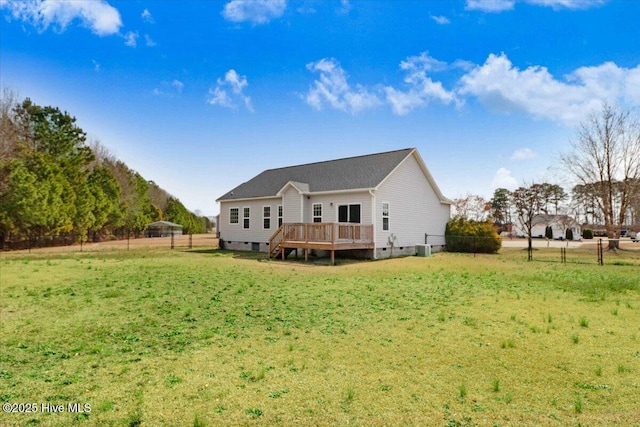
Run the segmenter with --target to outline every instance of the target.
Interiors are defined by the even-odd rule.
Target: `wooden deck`
[[[284,223],[271,237],[269,243],[269,258],[276,258],[280,256],[284,259],[294,249],[304,249],[305,261],[308,260],[308,254],[311,249],[331,251],[331,265],[335,263],[335,250],[374,249],[373,234],[373,225],[366,225],[350,223]]]

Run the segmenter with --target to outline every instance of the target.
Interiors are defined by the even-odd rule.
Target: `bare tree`
[[[636,231],[640,231],[640,189],[632,200],[630,206],[630,223]],[[636,181],[636,186],[640,188],[640,181]]]
[[[481,222],[486,220],[491,210],[491,204],[481,196],[467,194],[467,197],[454,199],[453,208],[454,212],[454,216],[459,216],[471,220]]]
[[[3,87],[0,99],[0,160],[7,160],[17,156],[18,126],[15,119],[15,109],[18,105],[17,94],[7,87]]]
[[[539,214],[543,203],[544,187],[540,184],[533,184],[528,187],[520,187],[511,193],[512,203],[515,208],[518,220],[522,228],[526,233],[528,237],[528,260],[532,261],[532,230],[534,217]]]
[[[90,166],[90,170],[91,169],[98,165],[103,165],[107,162],[116,163],[117,159],[113,153],[97,139],[92,139],[87,143],[93,154],[94,158]]]
[[[561,161],[564,167],[577,182],[592,189],[594,201],[603,214],[605,226],[609,239],[609,249],[619,249],[618,239],[628,209],[640,190],[637,183],[640,178],[640,119],[629,110],[604,104],[601,111],[589,115],[587,119],[578,126],[575,139],[571,143],[571,151],[561,156]]]

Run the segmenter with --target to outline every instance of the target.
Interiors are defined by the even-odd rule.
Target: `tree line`
[[[566,179],[574,183],[569,195],[561,185],[546,183],[533,183],[519,187],[513,191],[503,188],[495,189],[492,199],[486,200],[480,196],[470,195],[454,200],[454,214],[475,221],[493,221],[502,232],[515,223],[519,224],[530,238],[534,217],[539,214],[552,215],[571,215],[581,224],[601,225],[609,238],[609,249],[618,248],[621,231],[628,226],[640,232],[640,118],[636,111],[604,104],[601,110],[593,112],[577,127],[575,136],[570,145],[570,150],[560,156],[560,163]]]
[[[203,233],[211,228],[211,221],[187,210],[181,202],[151,181],[147,180],[109,153],[97,140],[87,144],[87,134],[78,126],[74,117],[56,107],[37,105],[27,98],[19,103],[11,91],[4,89],[0,106],[0,248],[5,248],[11,242],[15,248],[19,245],[49,245],[141,236],[149,223],[160,220],[170,221],[182,225],[184,233]]]

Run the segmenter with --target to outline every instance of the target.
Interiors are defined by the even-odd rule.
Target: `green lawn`
[[[265,261],[218,251],[171,251],[165,248],[85,254],[3,254],[1,260],[0,401],[37,404],[37,414],[0,413],[1,426],[112,425],[116,426],[319,425],[399,426],[640,425],[640,275],[637,263],[640,254],[625,254],[621,265],[590,265],[526,262],[526,251],[504,249],[495,257],[440,253],[430,258],[406,258],[373,262],[350,262],[334,267]],[[91,404],[91,412],[69,413],[67,403]],[[65,413],[43,413],[41,404],[64,405]]]

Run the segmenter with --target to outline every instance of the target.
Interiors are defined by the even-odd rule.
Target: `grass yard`
[[[624,263],[606,266],[532,262],[527,264],[523,250],[505,249],[497,256],[438,254],[428,259],[413,257],[373,262],[350,262],[334,267],[264,261],[213,250],[178,251],[145,248],[124,252],[3,254],[0,263],[1,296],[0,365],[0,401],[36,405],[37,413],[0,413],[0,426],[66,426],[71,425],[130,426],[307,425],[406,426],[575,426],[640,425],[640,254],[625,255]],[[89,404],[91,412],[69,412],[68,403]],[[64,413],[51,413],[61,403]]]

